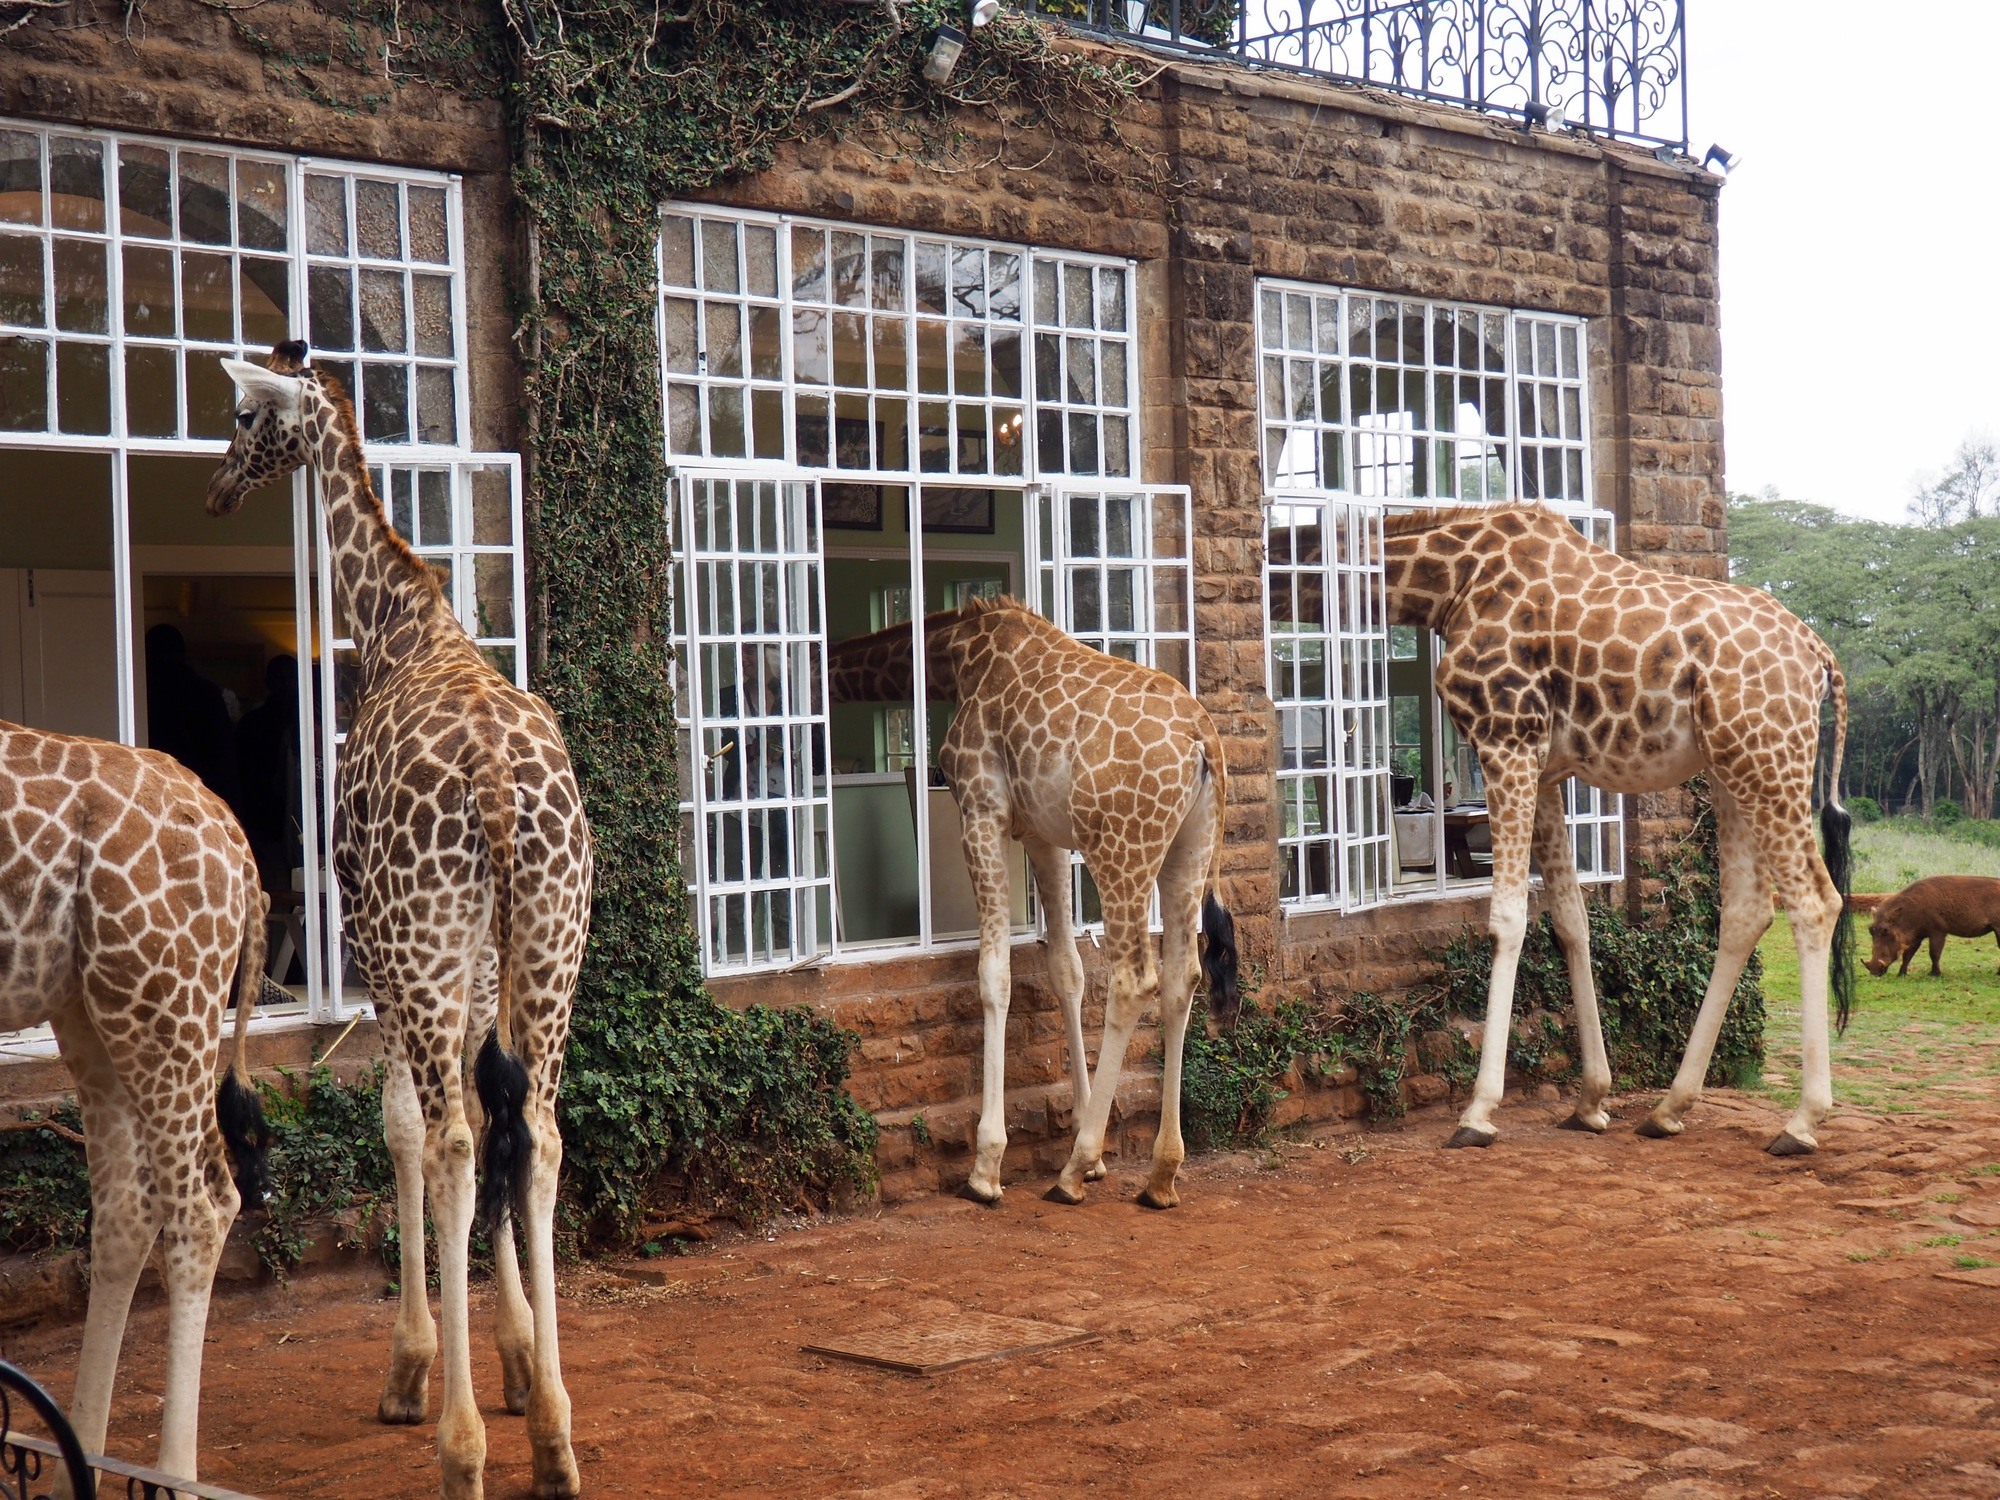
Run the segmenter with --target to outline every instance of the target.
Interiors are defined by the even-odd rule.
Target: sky
[[[2000,440],[2000,113],[2000,0],[1906,0],[1893,5],[1836,0],[1687,0],[1690,134],[1697,158],[1715,141],[1742,155],[1721,196],[1721,251],[1726,479],[1731,492],[1765,489],[1880,520],[1902,520],[1913,487],[1942,471],[1961,442],[1975,433]]]

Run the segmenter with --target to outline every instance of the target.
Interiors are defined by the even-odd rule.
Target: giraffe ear
[[[225,357],[219,361],[237,389],[240,397],[260,405],[272,405],[288,413],[298,413],[301,403],[301,382],[294,377],[277,373],[243,360]]]

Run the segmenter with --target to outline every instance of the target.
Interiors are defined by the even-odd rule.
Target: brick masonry
[[[1145,477],[1191,485],[1197,501],[1197,626],[1200,693],[1226,739],[1231,775],[1223,897],[1236,913],[1245,956],[1275,993],[1310,984],[1398,990],[1421,972],[1423,949],[1484,914],[1476,898],[1397,905],[1352,917],[1282,918],[1275,883],[1275,717],[1263,684],[1262,522],[1253,311],[1259,275],[1587,316],[1596,495],[1617,516],[1622,550],[1657,567],[1725,577],[1717,256],[1718,182],[1611,143],[1536,135],[1472,114],[1230,65],[1168,62],[1123,116],[1119,132],[1136,156],[1087,132],[1056,135],[965,113],[971,168],[945,173],[894,155],[864,132],[787,147],[771,170],[706,195],[727,204],[1133,257],[1138,261]],[[477,440],[502,447],[514,440],[520,375],[510,347],[509,284],[521,260],[506,182],[506,140],[496,108],[405,86],[381,115],[335,113],[274,87],[219,13],[194,5],[153,6],[129,40],[107,0],[79,0],[65,20],[16,33],[0,77],[0,113],[458,170],[465,172]],[[955,1186],[968,1168],[982,1029],[970,954],[833,963],[816,971],[716,985],[726,1003],[808,1003],[860,1033],[854,1091],[882,1120],[885,1197]],[[1008,1033],[1014,1171],[1045,1174],[1059,1161],[1069,1120],[1060,1017],[1041,980],[1041,949],[1018,947]],[[1112,1139],[1118,1150],[1148,1150],[1159,1084],[1142,1033]],[[1683,794],[1630,798],[1627,845],[1638,862],[1687,827]],[[1356,1090],[1336,1086],[1287,1105],[1307,1119],[1340,1120],[1359,1109]],[[277,0],[259,14],[308,33],[326,20]],[[1131,176],[1144,160],[1179,188],[1165,195]],[[1102,973],[1089,952],[1091,1034],[1101,1009]]]

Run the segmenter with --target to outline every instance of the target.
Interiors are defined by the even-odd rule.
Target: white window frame
[[[56,329],[53,306],[45,306],[43,325],[0,325],[0,336],[39,339],[51,349],[48,426],[42,430],[0,430],[0,447],[105,454],[111,470],[113,600],[116,620],[119,741],[137,743],[135,612],[128,462],[133,457],[176,456],[220,460],[230,444],[226,420],[213,435],[191,436],[196,421],[187,404],[187,362],[234,356],[261,361],[268,344],[186,337],[180,288],[183,254],[227,256],[238,273],[244,254],[285,263],[289,336],[308,336],[310,267],[317,264],[371,269],[404,273],[405,351],[371,356],[384,362],[451,368],[455,442],[369,442],[373,465],[469,468],[505,465],[511,474],[512,542],[506,550],[467,545],[456,552],[512,551],[516,637],[481,644],[513,646],[515,681],[525,684],[520,458],[513,454],[477,454],[470,449],[470,361],[466,335],[467,261],[461,178],[458,174],[229,146],[209,141],[0,118],[0,129],[40,136],[44,211],[40,225],[0,225],[0,235],[40,237],[46,273],[57,237],[102,243],[106,260],[106,332],[86,333]],[[324,760],[320,796],[306,795],[300,812],[304,860],[306,1015],[317,1022],[343,1021],[357,1008],[342,996],[338,898],[332,879],[315,856],[331,826],[335,749],[333,678],[336,650],[323,516],[301,471],[292,482],[294,605],[299,640],[307,643],[320,625],[319,742]],[[244,244],[233,184],[229,244],[207,244],[185,236],[178,216],[168,236],[127,231],[121,219],[120,149],[127,146],[167,152],[179,198],[178,152],[223,159],[234,179],[238,162],[274,168],[284,175],[286,231],[283,250]],[[361,257],[352,237],[346,256],[330,257],[307,250],[306,177],[340,178],[350,209],[358,181],[384,182],[443,192],[448,242],[444,262],[417,261],[411,254],[408,194],[398,194],[401,260]],[[90,343],[108,350],[109,431],[89,434],[58,431],[53,349],[61,342]],[[49,210],[50,140],[93,140],[102,152],[104,223],[97,232],[57,228]],[[167,253],[175,284],[172,336],[126,331],[124,265],[126,248]],[[126,388],[128,353],[164,349],[174,360],[175,436],[132,431]],[[450,356],[417,355],[410,274],[449,276]],[[313,697],[300,693],[301,745],[314,745]],[[468,565],[466,591],[453,600],[469,629],[476,628]],[[328,351],[333,363],[372,357],[356,351]],[[416,425],[415,376],[407,376],[411,425]]]
[[[1181,495],[1182,545],[1191,552],[1191,502],[1182,488],[1141,485],[1136,478],[1142,447],[1136,261],[970,237],[933,235],[863,224],[672,201],[662,206],[659,319],[662,412],[667,415],[666,458],[674,474],[671,517],[677,540],[676,656],[688,660],[693,581],[677,539],[690,536],[680,497],[688,479],[771,477],[906,486],[913,512],[920,512],[925,486],[974,486],[1021,493],[1024,537],[1018,575],[1025,593],[1038,588],[1042,556],[1037,514],[1057,484],[1106,492],[1163,492]],[[794,297],[791,259],[794,228],[903,244],[905,287],[900,308],[850,307],[858,315],[904,315],[910,329],[902,391],[798,379],[792,315],[801,308],[832,310],[830,299]],[[946,321],[1020,333],[1020,396],[995,396],[989,364],[984,396],[920,391],[915,340],[918,319],[913,273],[919,244],[993,255],[1018,257],[1019,320],[967,315]],[[839,890],[833,889],[834,931],[826,951],[716,968],[700,836],[706,829],[692,792],[699,727],[691,713],[688,673],[677,665],[675,682],[682,776],[682,848],[707,973],[736,975],[843,958],[957,950],[975,945],[977,938],[937,936],[932,927],[928,797],[916,798],[919,936],[869,943],[845,941],[839,933]],[[781,332],[775,374],[751,374],[751,311],[740,314],[733,327],[745,350],[740,374],[709,373],[701,347],[691,357],[676,345],[677,329],[706,330],[708,313],[698,308],[691,323],[678,311],[669,329],[669,298],[773,310]],[[873,422],[878,401],[902,402],[907,416],[906,467],[880,467],[885,444],[870,436],[868,468],[838,464],[837,403],[841,396],[870,403],[865,414]],[[723,386],[742,389],[751,427],[742,445],[752,456],[716,454],[710,434],[711,395]],[[711,292],[703,287],[704,221],[733,223],[736,292]],[[947,467],[923,468],[920,404],[942,400],[954,403]],[[829,445],[824,462],[802,461],[797,442],[799,401],[828,398]],[[958,405],[984,405],[987,468],[960,468]],[[775,291],[750,293],[749,230],[774,233]],[[1056,457],[1064,464],[1094,441],[1100,466],[1123,432],[1124,475],[1069,474],[1044,458]],[[692,216],[692,278],[668,273],[664,220]],[[1000,468],[1000,422],[1018,415],[1019,472]],[[755,406],[781,413],[783,442],[759,442]],[[913,601],[925,597],[920,531],[911,538],[910,583]],[[918,653],[915,731],[918,745],[928,745],[929,723]],[[1061,452],[1044,451],[1038,416],[1053,416]],[[1166,634],[1149,629],[1130,640],[1150,660]],[[1189,567],[1187,673],[1192,678],[1192,573]],[[828,813],[828,871],[839,869]],[[686,443],[688,411],[695,416],[694,443]],[[1122,364],[1124,403],[1113,401]],[[867,369],[876,369],[871,323]],[[1053,301],[1036,296],[1043,286],[1054,291]],[[827,552],[820,534],[821,578]],[[685,425],[676,436],[675,410]]]
[[[1592,500],[1586,320],[1579,317],[1406,297],[1269,278],[1258,281],[1259,448],[1265,474],[1267,522],[1282,507],[1341,507],[1379,519],[1385,512],[1516,499],[1525,490],[1605,546],[1615,546],[1614,519]],[[1371,879],[1373,857],[1353,852],[1375,838],[1364,826],[1376,803],[1355,796],[1344,780],[1330,859],[1336,870],[1330,891],[1280,899],[1284,911],[1355,910],[1387,900],[1428,899],[1485,889],[1485,882],[1453,881],[1445,868],[1441,807],[1432,828],[1437,865],[1430,883],[1413,887]],[[1363,425],[1351,408],[1363,370],[1373,391],[1383,379],[1423,381],[1427,410],[1440,377],[1479,381],[1478,426],[1419,431],[1413,424],[1375,435],[1375,459],[1363,464]],[[1273,569],[1267,548],[1265,567],[1267,684],[1281,716],[1303,710],[1343,714],[1326,767],[1282,767],[1278,775],[1282,801],[1287,782],[1360,774],[1344,765],[1357,725],[1346,720],[1350,670],[1335,670],[1350,654],[1327,651],[1325,697],[1297,702],[1279,698],[1279,641],[1271,632],[1273,590],[1293,565]],[[1564,793],[1580,880],[1594,884],[1625,876],[1623,797],[1568,781]],[[1379,364],[1352,353],[1350,302],[1397,302],[1424,317],[1426,351],[1422,365]],[[1435,364],[1430,335],[1445,317],[1481,348],[1478,371]],[[1386,683],[1380,700],[1380,806],[1387,818],[1389,728]],[[1420,470],[1414,486],[1402,482],[1411,464],[1430,465],[1414,444],[1454,443],[1450,464]],[[1286,835],[1281,825],[1280,852],[1329,838],[1324,833]],[[1558,464],[1562,494],[1545,499],[1542,464]],[[1336,565],[1324,558],[1328,611],[1338,608]],[[1433,763],[1442,763],[1443,713],[1433,712]],[[1505,456],[1505,489],[1496,488],[1488,458]],[[1458,495],[1412,494],[1442,482],[1446,474]],[[1328,386],[1338,389],[1339,412],[1324,409]],[[1537,462],[1537,483],[1522,484],[1529,461]],[[1503,355],[1498,370],[1491,363],[1496,334]],[[1364,743],[1357,758],[1371,763],[1376,751]],[[1337,461],[1327,462],[1328,442],[1340,444]],[[1305,855],[1292,852],[1302,883]],[[1280,330],[1270,327],[1274,311],[1285,320]]]

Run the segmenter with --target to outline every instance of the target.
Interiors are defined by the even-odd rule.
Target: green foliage
[[[77,1142],[81,1128],[81,1115],[74,1102],[66,1102],[45,1116],[30,1114],[23,1123],[35,1121],[58,1128],[14,1129],[0,1137],[0,1246],[10,1251],[33,1252],[70,1249],[84,1244],[88,1238],[91,1202],[83,1149]]]
[[[1476,1067],[1462,1036],[1452,1030],[1438,994],[1426,989],[1403,998],[1386,998],[1367,991],[1354,991],[1340,998],[1340,1026],[1346,1057],[1355,1067],[1371,1118],[1382,1120],[1400,1119],[1407,1111],[1402,1089],[1413,1063],[1442,1073],[1456,1090],[1468,1084]],[[1441,1048],[1429,1040],[1438,1037],[1448,1038]]]
[[[1660,885],[1659,895],[1635,915],[1598,899],[1588,902],[1592,966],[1613,1074],[1620,1087],[1661,1087],[1671,1082],[1714,964],[1721,913],[1715,878],[1714,825],[1704,797],[1694,831],[1661,865],[1644,873]],[[1579,1056],[1567,966],[1546,913],[1529,927],[1517,972],[1510,1067],[1528,1074],[1542,1072],[1558,1057],[1567,1073]],[[1745,1087],[1762,1073],[1765,1011],[1761,956],[1754,954],[1738,984],[1709,1065],[1708,1084]],[[1483,1016],[1491,970],[1491,939],[1468,928],[1434,954],[1438,975],[1426,991],[1449,1014]]]
[[[344,1083],[327,1067],[314,1066],[302,1082],[287,1073],[284,1086],[259,1085],[271,1137],[271,1191],[254,1239],[260,1260],[280,1278],[302,1260],[313,1229],[329,1220],[341,1225],[352,1243],[368,1240],[380,1210],[391,1216],[396,1199],[394,1166],[384,1138],[381,1099],[383,1068],[380,1064],[353,1083]]]
[[[1268,1136],[1272,1112],[1288,1092],[1281,1086],[1296,1064],[1304,1074],[1324,1078],[1339,1070],[1347,1050],[1329,1009],[1320,1000],[1293,999],[1264,1010],[1248,985],[1235,1028],[1210,1036],[1205,1011],[1197,1007],[1184,1046],[1182,1087],[1183,1133],[1190,1150],[1204,1151],[1256,1145]]]
[[[1864,795],[1856,795],[1846,799],[1844,804],[1856,824],[1867,824],[1879,821],[1884,816],[1880,804],[1872,797]]]
[[[1941,798],[1936,803],[1933,810],[1931,821],[1943,828],[1958,823],[1965,818],[1965,813],[1956,801],[1949,798]]]

